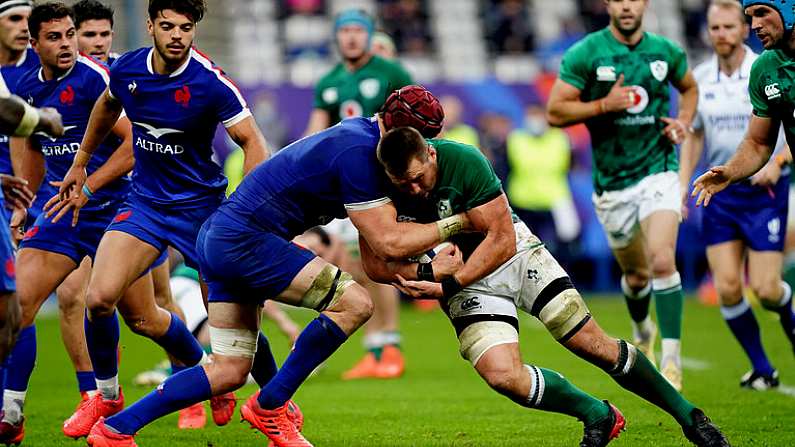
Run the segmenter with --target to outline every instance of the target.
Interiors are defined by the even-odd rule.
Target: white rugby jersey
[[[746,132],[752,113],[752,107],[748,90],[749,77],[753,63],[758,56],[746,45],[746,53],[740,68],[729,77],[720,71],[718,60],[716,55],[694,68],[693,73],[699,88],[699,101],[693,127],[704,131],[706,152],[709,166],[724,165],[736,151]],[[775,152],[780,151],[785,144],[784,133],[780,130]]]

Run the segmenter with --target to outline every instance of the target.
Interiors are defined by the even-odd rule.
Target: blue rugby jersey
[[[44,154],[46,163],[46,173],[43,183],[62,180],[71,165],[85,133],[91,112],[97,100],[107,87],[109,76],[108,68],[94,59],[80,53],[73,68],[59,78],[46,81],[43,76],[42,68],[31,70],[20,79],[17,88],[18,94],[35,107],[53,107],[62,115],[65,133],[61,138],[53,138],[40,132],[31,136],[32,145]],[[129,188],[129,180],[124,176],[99,189],[88,203],[85,209],[103,205],[109,201],[122,199],[127,195]],[[87,167],[89,175],[106,162],[122,141],[112,133],[95,152]]]
[[[14,94],[18,94],[16,89],[19,79],[27,72],[38,67],[40,62],[38,56],[32,48],[28,48],[21,59],[16,64],[1,67],[0,70],[10,92]],[[0,173],[9,174],[13,174],[10,158],[9,136],[0,133]]]
[[[122,55],[111,65],[110,94],[119,100],[133,125],[134,147],[136,162],[132,177],[132,193],[151,203],[163,205],[200,205],[209,200],[214,201],[223,196],[227,183],[221,167],[212,160],[212,141],[218,122],[229,128],[252,114],[238,89],[217,66],[195,48],[191,49],[189,57],[183,66],[169,75],[156,74],[152,68],[153,48],[142,48]]]
[[[391,202],[387,195],[389,185],[388,180],[376,156],[376,148],[381,135],[375,118],[350,118],[326,130],[304,138],[286,147],[247,175],[234,193],[218,208],[221,213],[249,228],[256,227],[276,234],[288,240],[313,226],[328,223],[334,218],[346,218],[346,210],[361,210],[377,207]]]

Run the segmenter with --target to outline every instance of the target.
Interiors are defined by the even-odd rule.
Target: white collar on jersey
[[[721,71],[717,55],[713,55],[711,62],[713,66],[713,72],[716,73],[715,83],[720,83],[722,79],[725,80],[740,80],[749,78],[753,63],[757,56],[749,46],[743,45],[745,52],[744,58],[739,68],[731,76],[727,76]]]
[[[23,51],[23,53],[21,57],[15,65],[16,67],[20,67],[26,62],[29,46]]]
[[[76,58],[75,62],[71,68],[65,73],[61,76],[56,79],[56,81],[60,81],[67,77],[74,69],[78,62]],[[43,73],[43,67],[41,67],[38,72],[38,78],[42,83],[47,82],[44,78]],[[80,58],[79,54],[78,56],[78,60]]]
[[[174,77],[178,76],[184,72],[187,68],[190,62],[193,57],[194,51],[191,47],[187,60],[175,71],[168,76],[170,77]],[[151,48],[147,56],[147,68],[150,74],[155,74],[152,63],[153,57],[154,48]]]

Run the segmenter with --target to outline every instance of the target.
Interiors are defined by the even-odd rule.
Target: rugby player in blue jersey
[[[214,360],[211,364],[189,369],[166,380],[158,389],[116,416],[97,422],[88,438],[90,446],[135,446],[133,435],[146,424],[177,409],[241,387],[252,365],[258,340],[259,306],[267,298],[321,312],[298,337],[295,347],[271,381],[254,394],[241,409],[242,417],[270,438],[277,447],[311,446],[300,433],[301,421],[294,416],[290,398],[307,376],[371,316],[373,303],[363,287],[355,283],[350,275],[289,240],[310,228],[347,215],[377,256],[387,259],[398,259],[422,253],[465,228],[468,221],[464,215],[455,215],[431,224],[398,223],[395,208],[386,194],[390,185],[376,157],[376,147],[385,129],[410,124],[432,137],[438,133],[444,114],[431,94],[419,87],[407,87],[389,97],[381,114],[371,118],[353,118],[290,145],[250,173],[225,203],[203,225],[197,243],[202,272],[209,289],[209,321]],[[434,265],[441,275],[445,266]]]
[[[85,185],[86,168],[95,151],[124,111],[132,123],[135,160],[131,191],[100,243],[87,293],[86,339],[100,392],[88,406],[79,408],[69,421],[86,430],[101,416],[111,416],[123,407],[123,399],[119,390],[116,346],[120,337],[115,309],[122,292],[152,264],[166,246],[171,245],[181,252],[189,266],[199,267],[194,243],[201,224],[217,208],[224,196],[226,181],[219,166],[212,161],[211,143],[217,124],[222,123],[230,136],[246,153],[245,169],[250,170],[266,157],[266,145],[240,92],[219,68],[192,46],[197,24],[203,17],[206,7],[203,0],[149,0],[147,26],[155,46],[133,51],[122,56],[112,65],[109,86],[94,106],[86,134],[61,187],[62,198],[79,196]],[[150,336],[169,352],[189,365],[199,363],[204,353],[183,323],[169,314],[160,313],[156,319],[139,322],[151,326]],[[234,408],[233,396],[226,394],[211,401],[215,423],[228,423]]]

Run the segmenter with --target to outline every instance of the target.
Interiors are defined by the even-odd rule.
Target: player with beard
[[[548,105],[548,117],[551,124],[557,126],[585,123],[590,132],[594,154],[593,197],[597,215],[606,232],[610,246],[623,272],[621,284],[632,321],[635,345],[653,360],[657,328],[649,317],[650,297],[654,295],[662,340],[661,371],[678,391],[682,386],[680,347],[683,300],[680,276],[675,265],[675,249],[681,210],[676,144],[680,144],[690,130],[698,98],[697,86],[688,68],[684,51],[669,39],[642,30],[642,20],[649,0],[603,0],[610,18],[610,26],[589,35],[569,49],[564,55],[558,80],[553,87]],[[677,119],[669,117],[669,82],[681,93]]]
[[[717,196],[703,212],[703,236],[707,245],[707,257],[721,304],[721,313],[733,334],[745,351],[753,368],[741,378],[740,385],[749,389],[764,390],[779,386],[778,373],[770,362],[762,345],[758,323],[743,293],[743,274],[746,258],[748,278],[752,289],[765,308],[776,310],[783,303],[789,302],[792,290],[781,278],[785,227],[787,219],[790,168],[788,151],[782,134],[775,145],[778,154],[758,175],[730,186],[725,193]],[[682,185],[688,184],[706,143],[709,166],[721,165],[731,158],[747,129],[752,109],[748,88],[749,76],[757,55],[742,42],[749,36],[742,5],[735,0],[713,0],[707,13],[707,29],[715,52],[714,56],[694,69],[694,75],[699,84],[700,97],[694,132],[682,145],[680,179]],[[685,187],[683,193],[683,211],[689,194]]]
[[[386,59],[373,53],[374,23],[372,17],[359,9],[344,10],[336,16],[334,26],[336,43],[342,59],[337,65],[318,82],[315,88],[314,109],[311,114],[306,134],[311,134],[331,126],[346,118],[360,116],[369,117],[378,112],[388,95],[393,91],[413,83],[410,76],[396,61]],[[399,296],[392,286],[378,284],[370,280],[362,269],[358,246],[358,233],[348,219],[331,222],[325,229],[332,235],[333,248],[330,259],[355,277],[358,282],[366,287],[373,299],[375,306],[374,314],[365,327],[364,344],[367,352],[363,358],[341,376],[345,379],[376,378],[399,378],[404,372],[404,360],[400,348],[401,338],[399,330]]]
[[[68,352],[78,373],[78,382],[81,393],[96,389],[93,373],[85,344],[83,324],[84,300],[90,269],[89,263],[85,260],[76,274],[70,275],[59,287],[57,291],[60,309],[62,336]],[[110,66],[118,58],[117,54],[111,52],[113,40],[114,12],[112,8],[95,0],[82,0],[73,5],[79,50]],[[152,281],[155,299],[158,306],[176,315],[184,322],[185,318],[184,312],[175,302],[171,294],[168,257],[167,251],[163,251],[152,267],[151,272],[146,281]],[[204,426],[206,420],[203,404],[180,411],[178,422],[179,428],[196,428]],[[145,293],[149,290],[147,285],[137,284],[135,289]],[[181,369],[171,358],[172,371]],[[133,290],[126,293],[137,293]],[[83,396],[88,397],[89,392]]]
[[[795,142],[795,116],[792,111],[795,100],[795,65],[792,55],[795,51],[795,0],[743,0],[744,12],[752,18],[751,26],[766,49],[753,64],[748,82],[748,91],[753,110],[747,130],[735,153],[725,164],[713,167],[694,182],[693,196],[697,196],[696,204],[707,206],[714,200],[721,201],[714,195],[753,175],[766,165],[774,151],[781,126],[791,148]],[[792,306],[792,297],[786,287],[776,288],[768,294],[772,299],[764,302],[765,307],[779,314],[782,327],[795,348],[795,313]],[[765,270],[771,268],[765,264]]]
[[[87,292],[86,340],[100,392],[76,412],[65,425],[76,426],[75,435],[85,435],[100,417],[115,414],[124,406],[118,382],[117,351],[119,333],[116,304],[123,313],[132,306],[153,310],[132,325],[133,329],[151,338],[187,365],[195,365],[205,358],[202,348],[178,317],[156,308],[153,299],[134,302],[119,298],[130,283],[146,271],[169,244],[182,253],[189,266],[198,267],[195,244],[199,226],[223,200],[226,183],[219,166],[212,161],[211,141],[217,124],[223,123],[232,139],[246,151],[246,170],[250,170],[267,156],[266,144],[240,92],[218,67],[192,47],[197,25],[207,8],[203,0],[149,0],[147,26],[155,46],[132,51],[119,58],[112,66],[109,86],[95,104],[84,139],[61,188],[61,200],[75,200],[86,187],[85,168],[98,146],[124,111],[132,122],[135,159],[131,191],[100,243]],[[229,422],[235,405],[233,394],[224,394],[211,400],[215,422],[221,425]],[[273,372],[268,371],[259,380],[267,381]],[[268,351],[260,357],[268,361]]]

